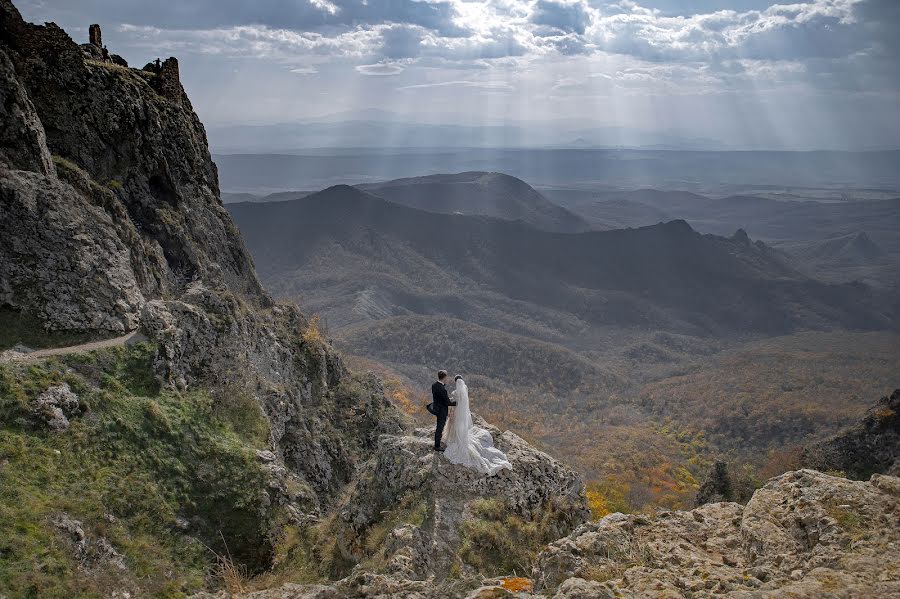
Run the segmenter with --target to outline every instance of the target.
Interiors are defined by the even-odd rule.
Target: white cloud
[[[357,65],[354,69],[361,74],[369,76],[392,76],[403,72],[404,67],[398,64],[382,63],[373,64]]]
[[[302,67],[297,67],[289,69],[289,72],[296,74],[303,75],[314,74],[318,73],[318,69],[314,67],[310,66],[304,66]]]
[[[485,81],[459,80],[452,80],[450,81],[445,81],[407,85],[397,88],[399,90],[409,90],[446,87],[457,87],[476,88],[494,91],[510,91],[515,88],[508,82]]]
[[[336,15],[340,11],[340,7],[336,5],[332,2],[328,0],[309,0],[310,4],[311,4],[316,8],[331,15]]]
[[[151,51],[262,59],[281,62],[288,66],[311,61],[321,67],[329,62],[349,62],[361,75],[395,75],[405,69],[419,72],[420,79],[402,89],[440,85],[474,88],[465,76],[443,74],[445,84],[420,80],[426,68],[498,71],[526,68],[530,61],[557,58],[557,64],[623,56],[636,64],[621,84],[621,88],[663,93],[708,92],[796,84],[821,88],[897,92],[900,81],[895,72],[900,50],[889,21],[897,12],[894,0],[818,0],[789,4],[774,4],[762,10],[720,10],[679,15],[643,6],[639,1],[559,0],[456,0],[380,3],[378,9],[346,0],[308,0],[321,16],[341,13],[341,19],[299,29],[261,24],[248,24],[196,29],[169,29],[148,25],[121,25],[131,44]],[[638,71],[650,78],[642,89],[636,85]],[[617,75],[609,67],[597,62],[600,74]],[[583,79],[599,74],[594,71],[581,75]]]

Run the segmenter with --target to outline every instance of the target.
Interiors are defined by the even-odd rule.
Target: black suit
[[[432,386],[433,405],[437,421],[435,432],[435,449],[439,449],[443,432],[448,416],[449,410],[449,406],[455,406],[456,402],[451,402],[449,395],[444,384],[437,380]]]

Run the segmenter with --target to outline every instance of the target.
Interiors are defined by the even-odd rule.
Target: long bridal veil
[[[458,464],[492,475],[505,468],[511,470],[512,466],[505,455],[493,446],[493,441],[489,431],[474,425],[469,406],[469,399],[467,386],[464,380],[458,379],[453,394],[456,404],[454,415],[449,427],[447,439],[447,447],[444,455],[451,463]]]

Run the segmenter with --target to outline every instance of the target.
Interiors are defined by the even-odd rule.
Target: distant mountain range
[[[765,184],[790,189],[806,188],[853,189],[858,188],[900,190],[900,152],[771,152],[683,151],[570,148],[518,149],[444,147],[435,148],[360,148],[304,149],[273,154],[220,154],[215,155],[222,189],[231,192],[267,193],[295,189],[320,189],[338,183],[359,184],[439,173],[473,171],[502,172],[525,180],[537,188],[554,186],[578,189],[681,189],[713,194],[733,193],[744,186]]]
[[[276,203],[228,205],[267,284],[280,295],[298,297],[322,310],[337,326],[399,314],[437,314],[455,316],[509,330],[546,326],[555,319],[601,326],[649,327],[702,334],[728,335],[752,332],[776,333],[820,327],[878,328],[893,327],[893,321],[865,288],[853,285],[826,285],[804,277],[768,252],[741,240],[699,234],[682,220],[637,229],[565,234],[546,232],[522,223],[468,215],[440,215],[395,204],[351,186],[336,186],[298,200]],[[514,327],[502,326],[504,318],[518,322]]]
[[[437,213],[454,214],[485,215],[507,220],[520,220],[542,230],[564,232],[586,231],[593,228],[582,218],[555,203],[551,202],[524,181],[501,173],[467,172],[454,174],[438,174],[420,177],[394,180],[375,184],[362,184],[355,187],[394,203]],[[269,202],[299,199],[315,193],[308,191],[283,191],[260,196],[246,193],[222,193],[224,203],[249,202]]]
[[[269,124],[246,124],[211,126],[208,130],[210,143],[216,152],[284,152],[307,148],[475,148],[565,147],[677,149],[686,150],[718,150],[729,149],[721,141],[682,135],[676,133],[615,126],[599,126],[576,119],[567,119],[548,122],[516,122],[461,124],[455,116],[452,122],[431,122],[411,120],[406,115],[380,110],[366,110],[339,113],[292,122]]]

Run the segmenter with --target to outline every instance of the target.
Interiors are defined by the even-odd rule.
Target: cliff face
[[[804,449],[801,460],[804,465],[822,470],[837,470],[854,479],[864,479],[875,473],[885,473],[900,476],[900,389],[896,389],[890,396],[883,397],[870,409],[862,420],[831,438]]]
[[[251,260],[234,225],[219,198],[216,168],[208,151],[204,130],[170,68],[151,72],[86,59],[82,49],[55,25],[26,24],[8,0],[0,0],[0,77],[4,82],[4,124],[0,147],[0,303],[14,315],[35,317],[47,329],[98,335],[139,329],[155,346],[154,374],[170,389],[231,388],[254,395],[271,423],[271,446],[301,480],[317,491],[316,503],[325,504],[354,474],[356,462],[366,456],[379,432],[398,432],[402,418],[377,390],[340,398],[335,391],[348,377],[339,358],[321,339],[309,337],[310,322],[295,306],[275,306],[259,285]],[[340,402],[366,405],[360,417],[348,418],[333,413]]]
[[[3,81],[5,119],[12,124],[0,136],[0,159],[5,164],[3,189],[0,302],[35,314],[50,328],[74,331],[118,331],[135,329],[145,300],[177,297],[192,280],[231,292],[254,306],[270,304],[257,279],[250,258],[220,201],[216,169],[210,157],[204,131],[178,81],[158,72],[141,71],[86,59],[83,50],[54,24],[39,26],[26,23],[8,0],[0,0],[0,77]]]

